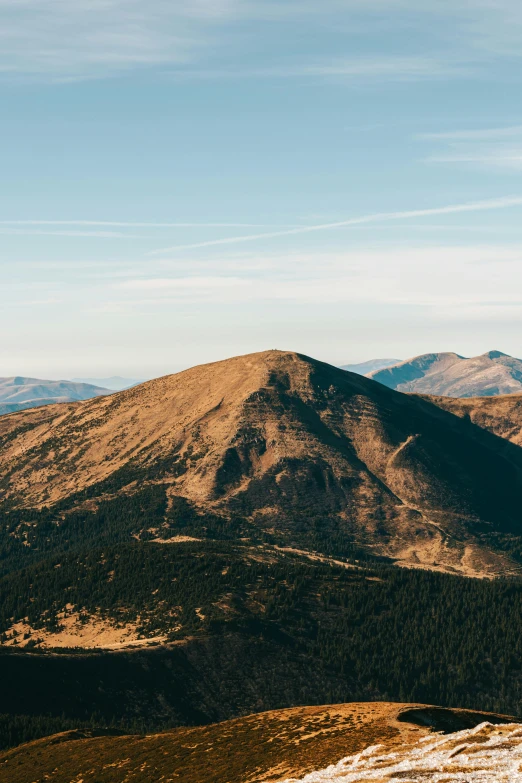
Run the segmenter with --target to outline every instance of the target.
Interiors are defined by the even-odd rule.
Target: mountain
[[[491,351],[483,355],[471,358],[466,358],[454,353],[436,353],[422,355],[387,368],[370,372],[367,376],[390,388],[403,392],[466,398],[522,393],[522,360],[511,357],[498,351]]]
[[[76,730],[24,745],[0,755],[0,783],[26,783],[31,780],[52,780],[56,783],[95,780],[101,783],[120,783],[123,779],[137,783],[178,780],[188,783],[259,783],[306,780],[321,783],[362,780],[397,781],[407,775],[407,781],[439,780],[442,773],[446,782],[476,779],[493,783],[514,780],[522,755],[521,725],[509,716],[458,709],[446,709],[429,705],[373,702],[295,708],[249,716],[205,727],[179,729],[158,734],[128,735],[108,730]]]
[[[105,395],[111,393],[108,389],[84,383],[79,383],[68,381],[50,381],[16,376],[14,377],[0,378],[0,415],[30,408],[57,403],[80,401]]]
[[[381,700],[445,705],[516,714],[522,710],[522,538],[520,531],[522,395],[465,400],[401,394],[373,381],[292,352],[270,351],[198,367],[105,397],[24,411],[0,419],[0,748],[62,731],[97,732],[129,735],[139,730],[155,748],[154,732],[214,724],[253,713],[299,705]],[[101,781],[120,775],[119,760],[95,744],[93,762],[104,757],[105,768],[92,774]],[[58,752],[69,736],[38,745],[37,763],[65,764]],[[23,755],[7,752],[0,763],[1,774],[28,778]],[[245,739],[234,759],[244,764],[253,756]],[[157,751],[139,763],[159,764],[169,759]],[[316,755],[318,771],[340,759]],[[458,575],[494,577],[509,574],[510,579],[469,579]],[[135,750],[119,737],[125,759]],[[156,779],[147,766],[142,775]]]
[[[165,538],[175,535],[244,537],[336,555],[366,553],[409,566],[427,567],[472,575],[508,573],[518,569],[499,549],[499,542],[521,534],[522,450],[423,398],[400,394],[368,379],[291,352],[269,351],[206,365],[148,382],[121,393],[57,408],[36,409],[0,419],[0,489],[2,506],[15,521],[31,509],[43,519],[48,510],[75,525],[75,536],[86,536],[77,516],[89,512],[88,521],[100,541],[117,522],[121,534]],[[27,559],[42,543],[39,525],[18,527],[8,540],[8,549]],[[149,521],[135,513],[122,517],[122,508],[140,504],[140,493],[157,498],[158,507]],[[66,529],[61,525],[45,533],[45,547],[57,546]]]
[[[73,378],[74,382],[90,384],[114,391],[120,391],[142,383],[143,380],[134,379],[117,376],[113,376],[106,378]]]
[[[341,369],[361,375],[367,375],[372,372],[386,368],[400,363],[402,361],[398,359],[377,359],[355,364],[342,365]]]

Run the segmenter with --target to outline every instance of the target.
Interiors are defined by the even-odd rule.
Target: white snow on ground
[[[471,783],[522,783],[522,724],[493,725],[489,723],[483,723],[475,728],[445,735],[438,734],[425,737],[415,744],[386,753],[382,745],[370,747],[325,769],[308,774],[299,781],[292,779],[283,783],[368,783],[373,780],[382,783]]]

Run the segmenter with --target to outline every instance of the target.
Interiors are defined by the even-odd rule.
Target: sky
[[[145,379],[234,355],[273,348],[295,350],[338,365],[382,357],[404,358],[432,351],[453,351],[470,357],[495,348],[522,358],[522,3],[511,0],[158,0],[0,0],[0,334],[0,374],[51,378],[122,374]]]

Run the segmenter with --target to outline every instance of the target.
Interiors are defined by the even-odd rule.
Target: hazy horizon
[[[10,377],[15,376],[30,377],[43,380],[64,380],[102,385],[95,382],[118,378],[132,382],[139,383],[166,375],[174,374],[198,365],[216,361],[222,361],[232,358],[237,354],[217,356],[207,362],[194,362],[193,364],[179,365],[149,373],[109,371],[103,374],[86,372],[78,374],[58,374],[51,372],[37,376],[33,373],[26,374],[20,373],[5,374],[0,377]],[[330,361],[319,355],[314,355],[305,351],[297,351],[303,354],[338,367],[351,366],[368,363],[387,358],[383,355],[378,355],[355,361]],[[397,359],[397,363],[412,359],[420,355],[438,353],[455,353],[464,358],[483,355],[493,350],[499,350],[503,353],[507,353],[497,348],[491,348],[483,350],[476,354],[467,355],[457,350],[449,348],[441,351],[423,351],[419,354],[414,354]],[[295,350],[289,346],[285,347],[276,347],[277,350]],[[260,350],[271,350],[268,348]]]

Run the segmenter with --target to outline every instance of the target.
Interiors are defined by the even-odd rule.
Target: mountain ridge
[[[64,406],[35,410],[0,418],[0,490],[4,508],[51,508],[58,504],[98,503],[108,489],[122,498],[142,484],[165,488],[167,509],[181,497],[200,513],[217,515],[217,519],[242,519],[261,534],[275,536],[278,542],[308,548],[314,529],[329,540],[338,538],[406,565],[449,569],[471,574],[494,573],[512,569],[507,559],[479,543],[474,529],[519,534],[518,501],[522,487],[522,453],[518,448],[420,397],[400,394],[368,379],[293,352],[269,351],[202,365],[171,376],[165,376],[110,396]]]
[[[499,396],[510,394],[522,393],[522,361],[496,350],[491,350],[477,357],[467,358],[451,352],[422,354],[392,366],[367,373],[368,377],[393,389],[402,392],[464,398],[468,397]]]
[[[52,404],[80,401],[112,393],[107,389],[89,384],[70,381],[66,380],[52,381],[19,376],[0,377],[0,415],[36,407]]]

